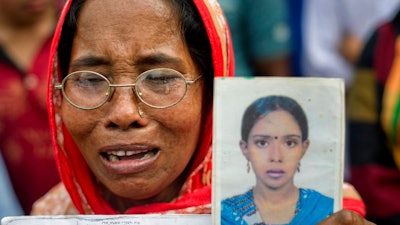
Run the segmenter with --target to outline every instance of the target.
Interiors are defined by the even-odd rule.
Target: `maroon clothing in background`
[[[13,186],[16,194],[25,213],[29,215],[33,203],[44,194],[53,186],[60,181],[56,165],[53,154],[49,129],[48,115],[46,107],[46,97],[48,66],[48,62],[52,36],[43,45],[28,71],[22,71],[11,61],[0,46],[0,148]]]

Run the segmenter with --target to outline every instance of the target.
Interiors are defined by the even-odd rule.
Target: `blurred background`
[[[398,118],[400,113],[393,108],[396,103],[395,96],[400,96],[400,88],[394,84],[400,73],[396,73],[396,45],[400,27],[398,12],[400,4],[399,0],[219,0],[230,26],[234,46],[236,65],[236,76],[272,76],[327,77],[341,78],[345,81],[346,95],[346,121],[345,180],[355,186],[366,203],[368,219],[378,224],[400,224],[400,175],[398,167],[399,135],[400,131]],[[18,215],[28,215],[33,203],[59,181],[56,165],[54,161],[48,126],[45,94],[46,90],[48,55],[52,36],[58,16],[65,0],[0,0],[0,110],[0,217]]]

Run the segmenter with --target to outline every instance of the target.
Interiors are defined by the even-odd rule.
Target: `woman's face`
[[[306,151],[309,144],[308,140],[302,142],[302,134],[299,126],[294,119],[288,112],[282,110],[278,110],[268,114],[257,121],[250,132],[247,142],[241,141],[240,145],[243,153],[247,159],[251,162],[254,172],[256,176],[257,184],[261,184],[271,189],[278,189],[282,187],[290,187],[293,183],[293,179],[294,175],[297,170],[300,160]]]
[[[196,148],[200,132],[202,100],[202,79],[188,87],[186,95],[177,105],[164,109],[154,109],[140,102],[132,89],[128,87],[117,88],[109,102],[97,109],[85,111],[73,107],[64,100],[61,109],[63,121],[74,139],[96,179],[106,187],[106,192],[112,192],[112,198],[120,197],[134,204],[143,204],[154,201],[170,201],[176,194],[182,184],[179,178],[187,166]],[[108,77],[113,84],[133,83],[139,74],[150,69],[159,68],[172,68],[184,74],[187,80],[193,80],[199,73],[181,36],[176,14],[171,11],[171,6],[160,0],[101,0],[88,0],[80,11],[76,34],[74,38],[69,72],[84,70],[96,71]]]

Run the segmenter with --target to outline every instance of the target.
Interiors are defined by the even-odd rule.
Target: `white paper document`
[[[0,225],[166,225],[203,225],[212,224],[211,215],[161,215],[147,214],[145,215],[87,215],[65,216],[30,216],[8,217],[3,218]]]

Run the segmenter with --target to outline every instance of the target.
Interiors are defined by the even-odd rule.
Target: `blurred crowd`
[[[330,77],[341,78],[345,81],[346,95],[346,129],[345,180],[355,186],[366,203],[368,219],[378,224],[400,224],[400,152],[399,144],[400,122],[394,119],[400,112],[395,106],[399,104],[392,96],[400,96],[399,59],[396,58],[400,51],[400,43],[397,39],[400,31],[399,0],[336,0],[332,1],[320,0],[218,0],[227,18],[232,36],[235,55],[235,76],[263,76]],[[0,0],[0,75],[2,80],[0,88],[0,216],[25,215],[30,213],[32,203],[40,197],[59,181],[57,169],[54,161],[46,107],[47,64],[52,35],[63,0],[36,0],[32,1],[16,0]]]
[[[46,104],[48,62],[52,37],[63,2],[58,0],[36,0],[32,1],[18,0],[14,1],[6,0],[0,0],[0,75],[2,81],[0,85],[0,174],[1,179],[0,186],[0,217],[8,215],[20,215],[29,214],[34,202],[60,181],[53,155]]]

